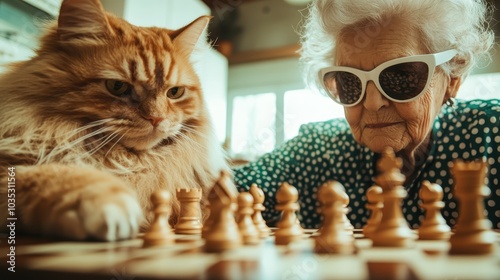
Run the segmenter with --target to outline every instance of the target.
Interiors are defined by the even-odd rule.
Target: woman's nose
[[[384,107],[389,106],[389,101],[377,88],[373,82],[374,81],[369,81],[365,90],[366,90],[363,102],[363,105],[367,110],[372,111],[377,111],[380,109]]]

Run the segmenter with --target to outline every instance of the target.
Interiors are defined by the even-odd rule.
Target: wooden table
[[[287,246],[276,246],[272,236],[255,246],[243,246],[237,249],[222,253],[204,253],[203,248],[203,240],[196,236],[177,235],[175,244],[160,248],[142,248],[142,239],[137,239],[115,242],[73,242],[30,237],[16,237],[15,252],[15,273],[8,271],[9,248],[5,236],[1,238],[0,258],[1,268],[1,279],[105,279],[109,280],[168,279],[489,279],[500,279],[500,250],[496,250],[494,254],[483,256],[451,256],[447,254],[449,243],[444,241],[418,241],[415,248],[406,249],[390,248],[372,248],[370,239],[364,239],[361,233],[356,233],[357,254],[351,255],[318,255],[312,251],[314,240],[311,233],[315,231],[308,231],[302,240]]]

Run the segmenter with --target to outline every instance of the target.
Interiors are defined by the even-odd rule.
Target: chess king
[[[401,161],[401,186],[406,194],[398,206],[402,207],[401,217],[413,228],[419,228],[425,211],[419,207],[421,186],[425,182],[439,185],[443,191],[443,207],[439,209],[448,226],[453,227],[457,222],[460,208],[453,191],[459,182],[449,168],[458,159],[468,161],[485,160],[487,167],[484,184],[491,192],[483,201],[488,220],[496,228],[500,228],[500,215],[498,209],[500,202],[500,150],[498,146],[500,115],[499,98],[463,100],[457,94],[465,79],[480,62],[489,57],[489,52],[494,42],[494,34],[488,23],[490,7],[487,1],[453,0],[432,1],[428,0],[312,0],[303,31],[301,56],[307,84],[314,90],[322,92],[344,108],[345,117],[303,125],[297,136],[259,159],[234,170],[235,181],[240,191],[247,191],[253,183],[258,183],[266,195],[264,217],[270,225],[276,225],[280,218],[280,211],[276,210],[276,199],[280,184],[286,182],[297,188],[299,209],[297,215],[303,227],[318,228],[321,224],[321,217],[317,210],[320,206],[316,198],[319,186],[331,179],[343,185],[350,200],[348,217],[355,228],[361,228],[366,224],[370,211],[366,209],[367,190],[377,184],[374,179],[380,174],[377,165],[385,149],[390,147]],[[476,96],[483,94],[478,90]]]

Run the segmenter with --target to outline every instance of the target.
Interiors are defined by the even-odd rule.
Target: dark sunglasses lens
[[[387,95],[394,99],[402,101],[411,99],[415,97],[425,90],[425,86],[427,83],[429,71],[427,63],[422,62],[408,62],[390,66],[382,71],[379,76],[379,81],[380,85]]]
[[[340,71],[334,71],[324,74],[324,84],[328,92],[333,99],[338,102],[342,104],[348,105],[353,104],[358,101],[362,93],[362,84],[360,79],[354,74],[348,72]]]

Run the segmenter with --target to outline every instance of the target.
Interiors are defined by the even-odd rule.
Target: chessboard
[[[485,186],[481,184],[485,168],[485,162],[456,163],[454,171],[459,176],[455,189],[456,196],[462,203],[457,224],[452,230],[440,215],[442,190],[439,186],[428,182],[422,185],[420,195],[426,214],[418,229],[410,229],[403,218],[400,205],[406,193],[401,184],[404,178],[399,172],[401,162],[389,151],[384,154],[378,165],[380,173],[375,179],[377,185],[367,190],[368,208],[372,214],[363,229],[355,229],[346,216],[349,200],[343,186],[338,181],[328,181],[321,185],[317,194],[323,221],[320,229],[303,229],[295,213],[299,209],[297,189],[284,181],[276,194],[277,210],[281,211],[281,217],[275,228],[269,228],[261,215],[265,198],[262,190],[254,183],[248,192],[238,193],[229,175],[223,172],[208,194],[209,218],[202,223],[200,206],[201,192],[196,189],[176,189],[175,197],[166,190],[158,190],[151,195],[153,218],[148,230],[132,239],[110,242],[99,242],[88,240],[80,242],[12,235],[0,237],[0,269],[3,279],[261,279],[500,279],[500,231],[491,230],[491,224],[483,215],[482,200]],[[180,211],[177,223],[170,225],[171,199],[180,201]]]
[[[489,279],[500,279],[500,253],[498,249],[500,242],[500,232],[496,232],[495,253],[487,255],[448,255],[449,241],[428,241],[418,240],[413,248],[372,247],[370,239],[365,238],[359,229],[354,231],[356,250],[353,254],[316,254],[313,249],[317,230],[305,230],[301,239],[287,245],[275,245],[273,233],[255,245],[247,245],[218,253],[207,253],[204,249],[204,242],[199,235],[188,235],[174,234],[175,242],[167,246],[155,247],[143,247],[143,240],[140,236],[135,239],[113,242],[81,242],[54,240],[30,237],[16,237],[15,272],[7,271],[8,264],[6,238],[1,238],[1,247],[0,266],[2,279],[132,279],[136,280],[143,279]]]

